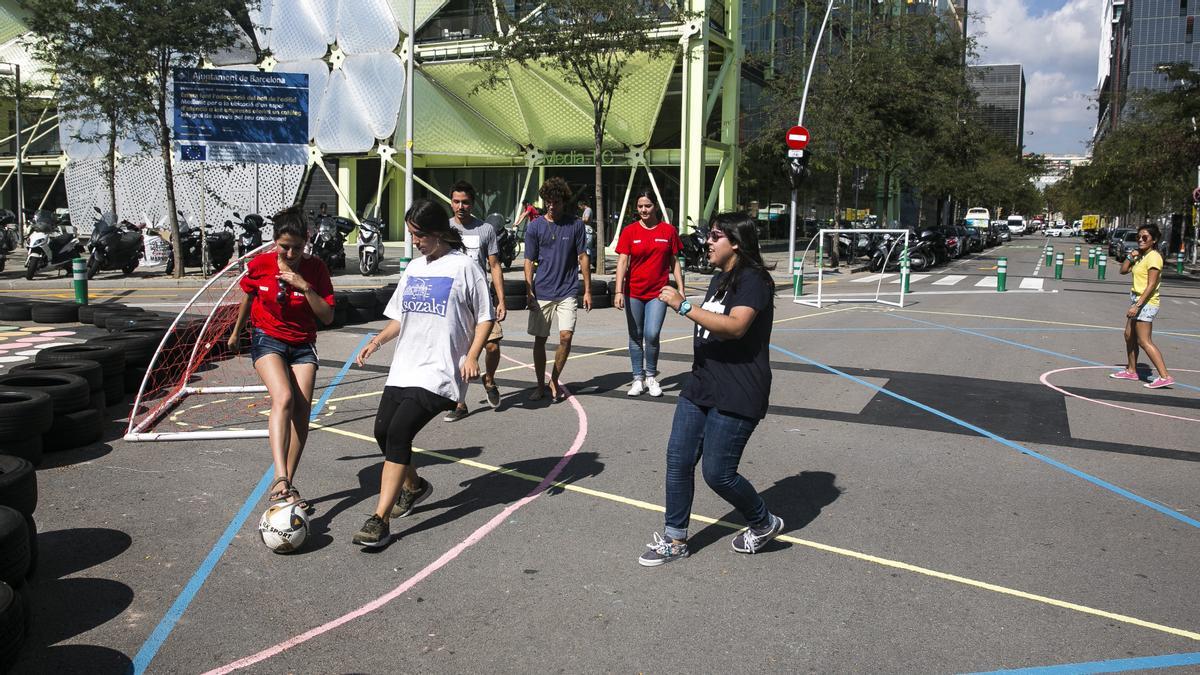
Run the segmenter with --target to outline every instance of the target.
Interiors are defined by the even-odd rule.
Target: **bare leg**
[[[260,357],[254,364],[256,370],[267,389],[271,399],[271,413],[268,424],[269,430],[269,444],[273,459],[276,477],[288,477],[288,449],[291,445],[292,411],[294,397],[291,376],[281,356],[273,354]]]
[[[551,394],[554,399],[558,399],[562,393],[559,381],[562,371],[569,356],[573,337],[573,331],[568,331],[562,330],[559,335],[560,339],[556,352],[555,359],[550,381]]]
[[[317,368],[314,364],[298,364],[291,367],[294,392],[290,430],[290,440],[287,453],[287,476],[289,481],[293,481],[308,435],[312,404],[312,398]]]
[[[379,499],[375,511],[375,515],[386,522],[390,521],[390,512],[398,497],[404,478],[410,467],[406,465],[385,461],[382,469]]]
[[[546,361],[546,347],[547,337],[535,337],[533,349],[533,357],[536,380],[536,387],[538,392],[544,391],[545,387],[544,381]]]
[[[1137,322],[1133,319],[1127,319],[1127,323],[1124,332],[1127,355],[1127,371],[1136,373],[1137,369],[1137,361],[1139,353],[1138,341],[1138,337],[1135,330],[1135,325]]]
[[[1167,370],[1160,351],[1152,341],[1151,336],[1153,323],[1149,322],[1136,322],[1137,343],[1146,354],[1159,373],[1159,377],[1166,378],[1170,376]]]
[[[494,385],[494,377],[500,361],[500,343],[498,339],[485,343],[485,371],[482,378],[483,383],[488,386]]]

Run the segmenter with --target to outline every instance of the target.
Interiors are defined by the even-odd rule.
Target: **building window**
[[[1193,38],[1195,17],[1190,15],[1186,20],[1185,39],[1185,43],[1190,44],[1193,42]]]
[[[1179,16],[1186,16],[1187,12],[1188,0],[1180,0],[1179,6]]]

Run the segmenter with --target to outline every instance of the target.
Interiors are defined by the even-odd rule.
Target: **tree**
[[[493,37],[495,50],[492,58],[480,62],[488,76],[481,87],[493,87],[507,81],[509,67],[536,65],[557,72],[569,84],[582,90],[591,104],[595,173],[594,220],[596,224],[597,250],[596,271],[604,271],[605,220],[601,161],[605,130],[614,96],[628,71],[630,60],[637,52],[655,57],[678,53],[679,43],[671,38],[656,38],[651,34],[665,23],[685,22],[690,16],[675,8],[675,4],[658,0],[545,0],[528,17],[512,16],[503,3],[496,5],[504,31]]]

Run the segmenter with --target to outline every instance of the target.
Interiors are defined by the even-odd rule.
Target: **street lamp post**
[[[14,96],[15,104],[15,143],[16,147],[15,164],[17,199],[16,219],[18,231],[24,241],[26,237],[24,209],[25,205],[23,179],[20,101],[21,96],[20,73],[20,64],[0,62],[0,75],[12,75],[15,80]]]

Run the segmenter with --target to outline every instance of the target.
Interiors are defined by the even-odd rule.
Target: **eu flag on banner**
[[[181,145],[181,161],[206,161],[206,146],[202,145]]]

